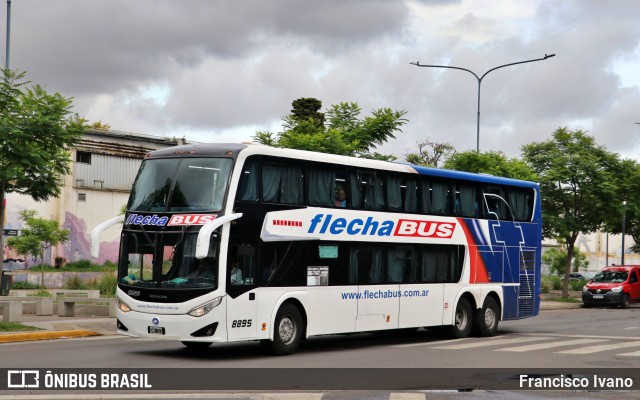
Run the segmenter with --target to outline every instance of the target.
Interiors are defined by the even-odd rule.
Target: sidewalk
[[[4,332],[0,334],[0,343],[67,338],[98,336],[113,335],[117,335],[116,324],[116,318],[108,317],[79,316],[71,317],[60,317],[56,315],[50,316],[38,316],[31,314],[24,314],[22,324],[32,326],[42,329],[37,331]],[[553,301],[543,301],[541,303],[541,312],[552,310],[564,310],[580,308],[582,303],[568,303]]]
[[[41,329],[36,331],[0,332],[0,343],[18,342],[27,341],[66,338],[113,335],[117,335],[116,324],[116,318],[110,317],[77,316],[71,317],[60,317],[56,315],[50,316],[37,316],[33,314],[24,314],[22,324],[35,327]]]

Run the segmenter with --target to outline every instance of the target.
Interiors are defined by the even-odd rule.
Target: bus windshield
[[[217,268],[218,242],[217,235],[213,235],[207,257],[200,259],[194,258],[194,251],[197,238],[197,232],[186,233],[185,231],[163,233],[155,235],[144,232],[138,232],[128,231],[123,234],[122,240],[124,244],[122,257],[123,261],[120,266],[120,283],[143,288],[200,288],[213,289],[217,287]]]
[[[211,212],[220,211],[223,205],[228,181],[233,162],[230,158],[169,158],[167,159],[150,159],[143,162],[133,187],[127,209],[131,211],[164,212],[162,211],[175,212],[188,211]]]

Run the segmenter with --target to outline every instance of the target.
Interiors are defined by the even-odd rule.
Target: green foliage
[[[585,280],[576,280],[574,281],[570,281],[569,284],[570,290],[575,291],[581,291],[584,286],[589,281]]]
[[[11,289],[22,290],[27,290],[38,289],[39,285],[31,283],[27,281],[13,281],[11,287]]]
[[[98,284],[98,288],[102,296],[107,297],[114,297],[116,292],[117,286],[117,275],[114,273],[104,273],[100,279]]]
[[[541,281],[541,293],[546,293],[544,294],[550,293],[550,292],[553,288],[553,282],[550,278],[552,277],[548,276],[542,276]]]
[[[475,151],[467,151],[453,154],[445,161],[444,168],[475,173],[483,173],[503,177],[532,181],[537,181],[536,173],[524,162],[516,158],[509,158],[501,152],[492,151],[483,153],[479,153]]]
[[[405,155],[405,161],[411,164],[437,168],[456,152],[454,146],[448,143],[439,143],[433,142],[428,139],[417,142],[418,149],[418,153],[409,153]]]
[[[24,80],[25,74],[3,69],[0,85],[0,129],[2,133],[0,141],[0,183],[7,193],[15,192],[31,196],[36,201],[46,200],[59,195],[62,184],[61,176],[70,172],[70,147],[77,143],[86,128],[86,121],[71,113],[72,99],[64,97],[58,93],[50,94],[40,85],[32,85]]]
[[[6,243],[20,254],[27,255],[35,255],[43,264],[44,253],[47,249],[60,243],[68,241],[69,231],[65,229],[61,229],[58,222],[56,220],[40,218],[34,210],[24,210],[19,213],[21,218],[25,222],[20,236],[10,237]]]
[[[542,258],[542,263],[547,264],[551,273],[558,275],[565,275],[565,271],[567,264],[567,251],[556,248],[550,248],[543,253]],[[589,263],[585,255],[576,248],[573,253],[573,259],[571,263],[573,272],[584,271],[588,268]]]
[[[28,331],[41,330],[41,328],[25,325],[20,323],[4,322],[0,322],[0,332],[9,332]]]
[[[543,236],[555,238],[567,245],[567,264],[573,257],[574,247],[579,234],[587,234],[602,228],[619,205],[615,204],[616,194],[616,171],[621,167],[617,155],[609,152],[602,146],[597,145],[594,138],[579,130],[571,131],[565,128],[559,128],[553,134],[553,139],[544,142],[532,143],[522,147],[523,157],[537,175],[542,195],[543,227]],[[569,265],[566,265],[562,296],[567,297]]]
[[[29,294],[29,296],[40,297],[52,297],[53,295],[52,293],[45,289],[39,289],[37,292]]]
[[[404,117],[406,110],[394,111],[388,108],[373,110],[371,116],[360,118],[361,108],[355,103],[348,103],[344,102],[331,106],[324,114],[318,112],[322,103],[316,99],[307,99],[294,100],[292,114],[283,117],[283,131],[275,135],[271,132],[259,131],[253,136],[254,140],[260,143],[276,147],[290,148],[335,154],[380,159],[395,159],[394,156],[383,155],[373,152],[374,147],[394,138],[394,134],[401,131],[400,127],[408,122]]]
[[[73,262],[65,264],[62,268],[57,268],[50,266],[44,266],[43,269],[46,272],[101,272],[116,271],[117,267],[115,263],[107,261],[102,265],[98,264],[95,264],[88,260],[83,259]]]
[[[64,284],[64,289],[77,290],[82,290],[87,289],[85,283],[81,280],[79,276],[75,275],[70,277],[69,277]]]

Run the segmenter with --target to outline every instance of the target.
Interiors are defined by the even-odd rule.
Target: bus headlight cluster
[[[131,311],[131,309],[127,304],[117,297],[116,298],[116,302],[117,306],[120,310],[121,311],[126,313],[127,312]]]
[[[220,304],[222,300],[222,297],[218,297],[214,299],[195,308],[189,311],[187,314],[196,317],[200,317],[207,314],[208,313],[214,308]]]

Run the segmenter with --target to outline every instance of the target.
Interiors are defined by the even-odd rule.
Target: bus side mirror
[[[90,252],[92,257],[97,258],[99,257],[99,253],[100,237],[101,233],[110,227],[116,224],[124,221],[125,214],[119,215],[104,222],[95,227],[91,232],[91,237]]]
[[[230,222],[241,217],[242,217],[243,213],[236,213],[218,217],[202,226],[198,234],[196,245],[195,258],[200,259],[205,258],[208,254],[211,234],[218,228],[226,223]]]

